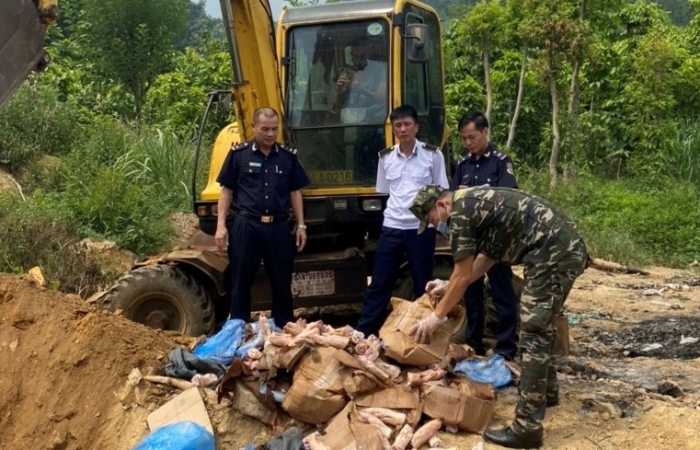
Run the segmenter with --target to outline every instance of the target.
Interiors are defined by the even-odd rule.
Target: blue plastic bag
[[[193,354],[199,358],[214,361],[228,367],[234,359],[239,344],[245,334],[245,322],[239,319],[232,319],[227,321],[219,332],[209,338],[203,343],[195,347]]]
[[[487,360],[470,359],[466,359],[456,364],[454,368],[454,373],[462,373],[468,378],[474,381],[484,383],[491,383],[497,388],[503,387],[509,385],[512,381],[512,374],[509,368],[505,365],[505,361],[503,355],[496,355]]]
[[[216,450],[215,437],[205,428],[191,421],[182,421],[163,426],[153,431],[143,440],[135,446],[132,450]]]

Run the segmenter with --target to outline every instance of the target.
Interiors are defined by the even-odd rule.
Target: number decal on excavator
[[[344,184],[353,184],[353,171],[310,171],[309,176],[310,174],[311,183],[317,185]]]

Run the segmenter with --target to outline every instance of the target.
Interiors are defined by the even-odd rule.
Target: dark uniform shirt
[[[512,160],[505,154],[497,150],[490,144],[482,156],[477,159],[471,154],[468,154],[459,161],[450,185],[451,190],[457,190],[459,186],[463,186],[470,187],[488,185],[494,187],[505,187],[517,189],[517,184],[515,179]]]
[[[534,258],[546,257],[551,260],[566,256],[573,243],[583,240],[574,223],[554,206],[544,199],[515,190],[504,188],[475,187],[457,190],[453,198],[453,206],[450,216],[450,231],[453,256],[455,261],[482,253],[489,258],[514,265],[523,263],[530,265],[547,262],[534,260]]]
[[[225,160],[217,180],[221,185],[233,190],[232,208],[237,211],[242,211],[259,216],[268,215],[277,216],[287,214],[290,208],[290,192],[298,190],[309,184],[309,179],[300,162],[295,149],[282,144],[274,144],[273,148],[267,157],[260,150],[258,144],[253,141],[249,141],[232,147]]]

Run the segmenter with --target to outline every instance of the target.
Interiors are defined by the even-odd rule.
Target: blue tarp
[[[135,446],[132,450],[216,450],[215,437],[205,428],[193,422],[187,421],[182,421],[160,427],[153,431],[143,440]]]
[[[243,343],[246,323],[239,319],[231,319],[226,322],[220,331],[210,337],[203,343],[196,346],[193,353],[181,348],[173,349],[170,354],[170,361],[165,368],[166,375],[189,380],[197,373],[203,374],[212,373],[219,377],[223,376],[235,357],[243,357],[250,348],[263,348],[264,342],[258,321],[250,324],[255,335]],[[280,331],[275,325],[273,319],[268,319],[271,328],[275,331]]]
[[[491,383],[497,388],[503,387],[509,385],[512,381],[512,374],[510,370],[505,364],[504,356],[496,355],[487,360],[470,359],[466,359],[456,364],[454,368],[454,372],[463,374],[468,378],[476,382]]]

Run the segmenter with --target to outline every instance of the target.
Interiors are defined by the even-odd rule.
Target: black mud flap
[[[44,30],[34,3],[30,0],[1,0],[0,5],[0,108],[21,85],[29,74],[44,57]]]

